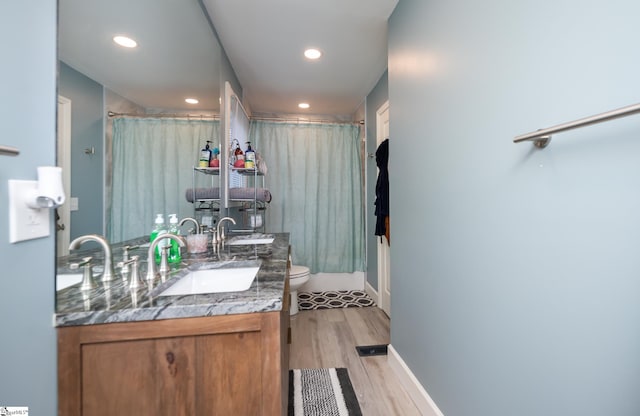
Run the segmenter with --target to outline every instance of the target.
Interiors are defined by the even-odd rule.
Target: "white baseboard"
[[[298,291],[303,292],[320,292],[327,291],[350,290],[363,290],[365,281],[364,276],[364,272],[355,272],[353,273],[323,273],[311,274],[309,281]]]
[[[376,305],[379,305],[378,298],[378,292],[370,285],[368,281],[364,283],[366,284],[364,289],[368,296],[374,301]]]
[[[391,367],[399,378],[401,383],[413,401],[416,406],[423,416],[444,416],[435,403],[399,355],[392,345],[388,345],[388,362]]]

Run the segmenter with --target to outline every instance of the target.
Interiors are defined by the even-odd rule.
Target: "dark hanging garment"
[[[377,236],[381,236],[385,235],[389,242],[388,216],[389,218],[389,191],[388,168],[388,159],[389,139],[385,139],[378,147],[376,151],[376,163],[379,170],[376,186],[375,215],[377,216],[375,234]]]

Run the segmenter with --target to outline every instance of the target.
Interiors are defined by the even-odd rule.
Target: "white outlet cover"
[[[51,217],[49,209],[32,209],[27,205],[25,197],[32,190],[37,189],[38,181],[13,180],[9,180],[9,239],[10,243],[14,243],[32,239],[46,237],[50,235],[50,223]]]

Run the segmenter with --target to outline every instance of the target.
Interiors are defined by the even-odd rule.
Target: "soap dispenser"
[[[178,242],[172,239],[170,242],[169,256],[168,259],[169,263],[181,263],[181,254],[180,247]],[[170,223],[169,232],[170,234],[179,235],[180,233],[179,229],[178,222],[177,214],[171,214],[169,222]]]
[[[152,243],[158,236],[167,232],[163,215],[158,213],[154,222],[154,226],[150,235],[150,242]],[[159,242],[156,248],[154,255],[156,263],[160,263],[160,255],[162,247],[166,245],[166,240]]]

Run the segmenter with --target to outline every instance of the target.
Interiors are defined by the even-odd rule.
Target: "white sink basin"
[[[59,291],[71,286],[80,283],[82,280],[83,276],[80,272],[80,274],[60,274],[56,275],[56,291]]]
[[[269,244],[273,243],[274,239],[274,235],[262,234],[251,234],[244,236],[236,236],[228,240],[227,245],[250,245],[265,244]]]
[[[260,267],[259,264],[251,266],[214,268],[199,270],[194,270],[185,276],[181,278],[174,284],[158,295],[160,296],[175,296],[242,291],[248,290],[256,276]]]

